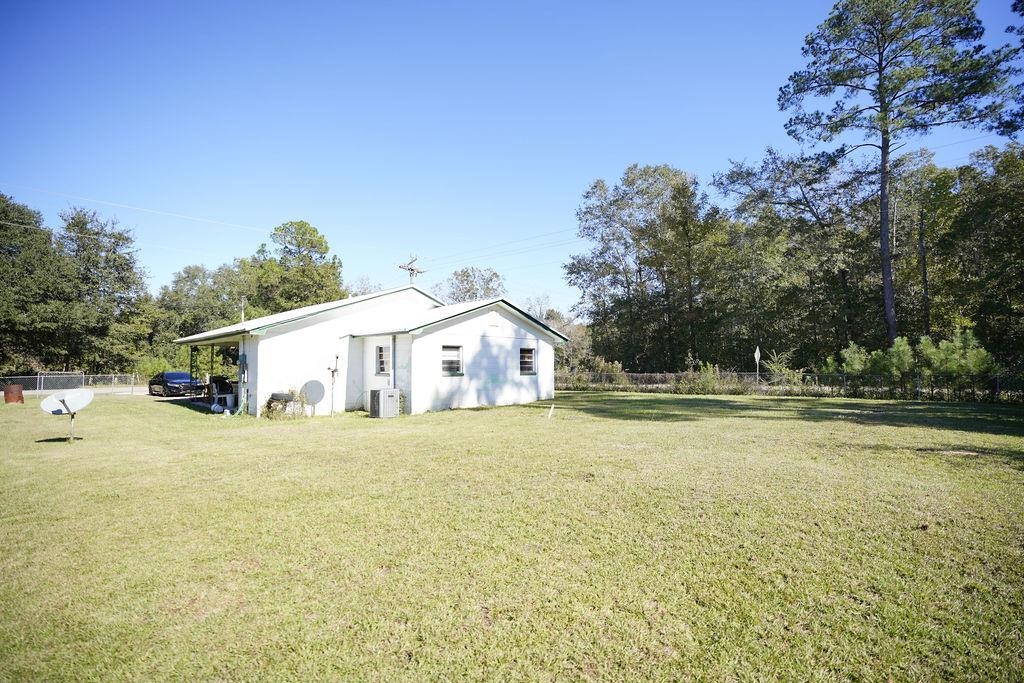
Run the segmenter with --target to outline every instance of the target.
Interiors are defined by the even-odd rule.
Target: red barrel
[[[23,388],[22,384],[11,384],[4,387],[4,400],[5,404],[16,403],[24,403]]]

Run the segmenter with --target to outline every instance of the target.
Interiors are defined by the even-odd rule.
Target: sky
[[[428,289],[462,266],[492,267],[504,276],[510,300],[547,296],[555,307],[568,311],[580,294],[564,282],[562,265],[588,245],[577,238],[575,213],[584,192],[598,177],[614,183],[629,164],[669,164],[696,175],[705,185],[732,160],[757,162],[767,146],[796,152],[776,103],[778,88],[802,65],[802,39],[828,15],[826,2],[528,2],[349,2],[13,3],[4,8],[4,37],[0,44],[3,101],[0,105],[0,191],[41,212],[48,227],[59,227],[59,213],[75,205],[94,210],[132,230],[150,290],[155,293],[187,265],[217,266],[253,254],[279,223],[303,219],[318,227],[341,260],[346,283],[364,278],[387,288],[409,281],[397,266],[415,255],[425,272],[416,282]],[[964,162],[975,148],[1004,141],[977,130],[947,129],[921,140],[943,165]],[[982,0],[977,8],[992,43],[1006,42],[1005,26],[1016,22],[1008,0]]]

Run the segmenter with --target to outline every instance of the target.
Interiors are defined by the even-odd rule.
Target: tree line
[[[804,45],[805,68],[791,75],[779,93],[779,109],[793,113],[785,128],[795,139],[812,146],[806,154],[786,155],[769,148],[758,164],[733,163],[711,181],[723,199],[715,204],[693,176],[671,166],[630,166],[614,186],[598,179],[585,194],[577,215],[580,234],[592,247],[565,263],[566,280],[582,292],[576,311],[589,321],[588,338],[594,355],[636,372],[694,370],[703,360],[731,369],[752,369],[754,347],[774,349],[802,368],[823,368],[852,344],[883,351],[899,337],[949,339],[968,328],[1006,370],[1021,373],[1024,344],[1024,249],[1019,227],[1024,223],[1024,148],[1013,142],[1003,149],[988,147],[957,168],[936,167],[930,153],[897,154],[907,139],[942,126],[971,126],[1008,135],[1020,129],[1023,109],[1017,77],[1020,46],[988,48],[980,42],[983,30],[971,3],[958,0],[848,0],[838,3]]]
[[[754,347],[788,353],[796,367],[821,370],[851,343],[876,350],[890,347],[879,279],[880,259],[872,228],[877,203],[859,168],[843,165],[821,167],[820,160],[785,157],[771,150],[758,165],[735,164],[713,180],[723,195],[739,197],[734,211],[714,205],[692,176],[668,166],[630,166],[614,186],[599,180],[587,191],[579,210],[580,234],[592,244],[588,252],[574,255],[565,266],[568,281],[583,293],[577,310],[588,320],[587,335],[592,353],[636,373],[694,370],[703,360],[735,370],[752,370]],[[897,159],[893,176],[892,277],[898,316],[898,337],[948,339],[969,328],[1002,368],[1018,374],[1024,371],[1024,238],[1024,147],[1012,143],[1004,149],[987,148],[958,168],[938,168],[924,152]],[[585,353],[577,369],[593,369]]]
[[[163,370],[190,368],[189,348],[173,344],[174,339],[265,315],[379,290],[381,286],[363,277],[350,286],[343,281],[341,263],[318,228],[303,220],[278,225],[252,255],[212,268],[197,264],[184,267],[154,295],[147,291],[131,231],[91,210],[75,207],[60,214],[57,229],[46,228],[40,213],[6,195],[0,195],[0,375],[30,374],[43,370],[83,371],[90,374],[132,372],[147,376]],[[504,294],[503,277],[491,268],[460,268],[433,288],[436,295],[451,303],[495,297]],[[202,359],[204,371],[227,372],[233,360],[230,349],[217,349],[211,369],[207,356]]]
[[[145,290],[145,275],[138,262],[132,232],[90,210],[76,207],[60,214],[60,227],[53,230],[45,227],[40,213],[0,193],[0,374],[19,374],[45,370],[74,370],[88,373],[139,372],[145,375],[169,368],[189,368],[188,349],[172,344],[176,338],[239,322],[243,315],[249,318],[346,297],[339,257],[331,255],[326,238],[313,226],[303,220],[284,223],[271,231],[270,246],[263,244],[251,255],[213,269],[200,265],[186,266],[154,295]]]
[[[581,291],[575,319],[556,311],[536,310],[571,338],[558,354],[563,369],[679,372],[709,363],[727,369],[750,369],[756,345],[801,368],[825,369],[844,362],[843,350],[866,347],[888,357],[901,336],[917,350],[971,334],[1005,371],[1022,374],[1024,341],[1024,146],[988,147],[957,168],[939,167],[928,152],[904,153],[907,139],[939,127],[968,126],[1011,135],[1024,123],[1024,98],[1017,80],[1021,46],[987,47],[980,42],[983,31],[970,0],[843,0],[804,42],[805,68],[791,75],[779,93],[779,107],[792,114],[786,130],[809,148],[805,154],[787,155],[769,148],[757,164],[732,163],[710,181],[719,196],[714,201],[693,175],[667,165],[631,165],[613,185],[598,179],[585,193],[577,214],[579,233],[591,246],[565,263],[565,279]],[[92,211],[76,207],[61,214],[58,229],[45,228],[40,213],[0,194],[0,374],[53,368],[108,372],[188,367],[187,350],[172,344],[173,339],[249,318],[376,289],[368,280],[346,288],[341,264],[318,229],[302,220],[281,224],[255,253],[216,268],[188,265],[155,295],[146,291],[130,231]],[[434,289],[451,302],[503,294],[502,276],[491,269],[463,268]]]

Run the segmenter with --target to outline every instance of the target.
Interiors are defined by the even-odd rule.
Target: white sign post
[[[757,384],[760,384],[759,365],[761,354],[760,350],[758,345],[755,349],[754,355],[756,370],[756,380]]]

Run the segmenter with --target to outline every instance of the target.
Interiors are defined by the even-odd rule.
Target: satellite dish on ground
[[[300,391],[300,395],[304,396],[306,402],[312,406],[312,411],[315,416],[316,406],[325,396],[325,388],[323,384],[316,380],[310,380],[303,385]]]
[[[307,402],[311,404],[317,404],[325,397],[325,388],[323,384],[316,380],[310,380],[303,385],[300,391],[300,394],[304,395]]]
[[[91,403],[95,393],[89,389],[74,389],[66,391],[59,391],[44,398],[40,406],[43,411],[53,415],[70,415],[71,421],[68,441],[74,440],[74,419],[76,413]]]

